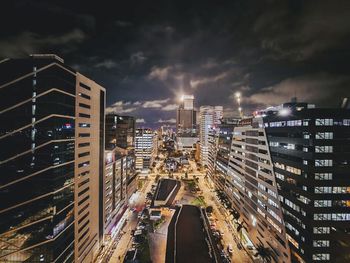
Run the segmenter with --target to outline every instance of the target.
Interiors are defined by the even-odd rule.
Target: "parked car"
[[[240,250],[244,249],[243,248],[241,244],[242,243],[237,243],[237,248]]]

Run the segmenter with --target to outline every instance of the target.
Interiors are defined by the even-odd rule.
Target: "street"
[[[191,192],[187,183],[182,180],[180,189],[174,201],[175,204],[197,204],[199,196],[204,200],[202,205],[214,207],[211,219],[215,221],[216,227],[223,233],[222,238],[222,243],[226,254],[229,244],[233,249],[231,256],[231,262],[244,262],[242,263],[252,262],[248,254],[243,250],[238,250],[236,240],[238,240],[235,228],[228,218],[229,214],[216,197],[212,184],[203,172],[198,171],[195,161],[189,161],[194,173],[188,174],[188,180],[193,179],[194,174],[198,179],[198,186],[200,190],[198,193]],[[118,263],[123,262],[127,250],[131,248],[132,233],[135,229],[139,220],[136,213],[131,211],[134,207],[140,211],[145,207],[146,195],[151,190],[151,186],[155,183],[156,175],[158,174],[161,179],[163,177],[168,178],[168,173],[158,173],[159,162],[156,163],[155,172],[148,175],[144,181],[142,188],[134,194],[129,203],[129,209],[126,211],[127,215],[127,223],[121,231],[122,235],[118,241],[114,240],[110,252],[111,256],[107,262],[114,263]],[[167,229],[173,213],[173,209],[162,208],[163,222],[153,232],[148,234],[149,239],[150,255],[153,263],[164,263],[165,259],[167,234]],[[174,178],[183,176],[183,173],[174,173]]]

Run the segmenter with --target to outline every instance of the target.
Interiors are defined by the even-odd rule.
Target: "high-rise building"
[[[196,135],[196,112],[194,109],[194,96],[192,95],[183,95],[181,99],[181,105],[180,103],[178,110],[177,108],[176,130],[178,136],[181,137],[192,137]]]
[[[154,132],[150,129],[136,129],[135,146],[136,165],[136,169],[140,170],[145,169],[149,169],[151,166],[153,162],[155,155],[156,148],[155,143],[155,137],[157,137]]]
[[[348,262],[350,241],[349,231],[350,227],[350,179],[347,175],[350,167],[350,149],[349,145],[350,129],[350,111],[345,109],[321,109],[305,103],[294,103],[285,103],[278,107],[259,112],[260,116],[242,120],[239,127],[234,129],[228,175],[233,185],[231,198],[235,207],[241,214],[240,221],[246,227],[249,236],[254,244],[261,244],[271,250],[275,262],[344,262]]]
[[[234,127],[238,126],[239,119],[229,118],[231,119],[221,119],[221,122],[218,126],[218,133],[211,132],[209,135],[210,146],[209,147],[209,155],[208,174],[211,178],[215,185],[216,189],[223,191],[232,189],[232,186],[228,180],[226,180],[227,173],[227,169],[228,165]]]
[[[201,150],[200,157],[202,165],[204,165],[208,166],[209,146],[211,142],[210,139],[210,133],[213,133],[213,136],[216,136],[218,125],[219,125],[223,115],[223,107],[221,106],[201,106],[199,115],[200,121],[200,148]]]
[[[122,116],[112,113],[106,114],[106,149],[112,149],[116,147],[116,146],[120,147],[124,149],[133,149],[135,144],[135,118],[130,116]]]
[[[101,201],[100,179],[104,177],[104,127],[105,89],[66,65],[62,59],[54,55],[34,55],[26,59],[7,59],[0,62],[0,149],[0,188],[0,262],[92,262],[97,254],[103,232],[100,207]]]
[[[106,171],[104,181],[104,214],[103,218],[104,226],[104,233],[106,238],[112,237],[118,233],[123,225],[122,217],[127,208],[128,192],[128,178],[130,171],[128,170],[127,155],[127,151],[122,151],[124,150],[116,148],[112,150],[106,150]]]

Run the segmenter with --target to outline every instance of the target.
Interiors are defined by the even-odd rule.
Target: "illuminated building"
[[[157,135],[150,129],[136,129],[135,145],[136,167],[137,170],[149,169],[151,166],[153,162],[157,149],[156,141],[157,143]]]
[[[103,233],[100,220],[100,180],[104,174],[104,125],[105,89],[66,65],[62,59],[54,55],[34,55],[26,59],[8,59],[0,62],[0,118],[1,122],[0,131],[0,193],[0,262],[92,262],[96,256]]]
[[[112,113],[106,114],[106,149],[112,149],[117,146],[121,148],[130,150],[134,148],[135,142],[135,118],[130,116],[122,116]]]
[[[350,241],[349,231],[350,227],[350,207],[349,203],[350,189],[350,179],[348,175],[350,159],[350,111],[346,109],[328,109],[316,108],[311,104],[291,102],[256,113],[259,115],[248,119],[243,119],[238,127],[234,129],[228,174],[233,186],[229,194],[234,205],[241,215],[239,221],[246,226],[249,236],[255,245],[261,244],[271,250],[275,262],[338,262],[348,262]]]
[[[223,107],[221,106],[201,106],[199,115],[200,121],[200,137],[199,135],[200,147],[201,151],[200,152],[200,157],[202,165],[208,165],[209,161],[208,159],[209,157],[210,135],[211,131],[215,134],[217,133],[218,129],[217,129],[223,116]]]

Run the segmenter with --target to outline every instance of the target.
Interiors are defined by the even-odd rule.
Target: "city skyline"
[[[343,0],[252,0],[186,1],[180,0],[120,2],[118,6],[101,3],[92,4],[81,1],[43,0],[18,0],[4,4],[0,24],[0,262],[53,263],[269,263],[350,262],[350,63],[350,2]]]
[[[24,57],[31,53],[55,53],[64,58],[68,64],[78,71],[93,78],[96,82],[105,87],[109,95],[106,99],[107,111],[116,110],[118,114],[135,116],[139,126],[155,127],[163,123],[170,124],[175,122],[175,110],[181,93],[192,94],[196,97],[197,105],[223,105],[227,117],[238,116],[234,92],[242,91],[242,107],[246,114],[261,107],[272,106],[288,101],[295,96],[301,101],[307,101],[321,107],[336,107],[344,96],[350,83],[347,46],[350,42],[348,6],[347,1],[317,1],[317,5],[311,1],[225,1],[215,4],[206,1],[186,3],[181,1],[157,2],[152,5],[140,2],[136,5],[123,3],[116,8],[58,1],[17,1],[5,5],[6,14],[1,17],[2,35],[0,42],[0,57]]]

